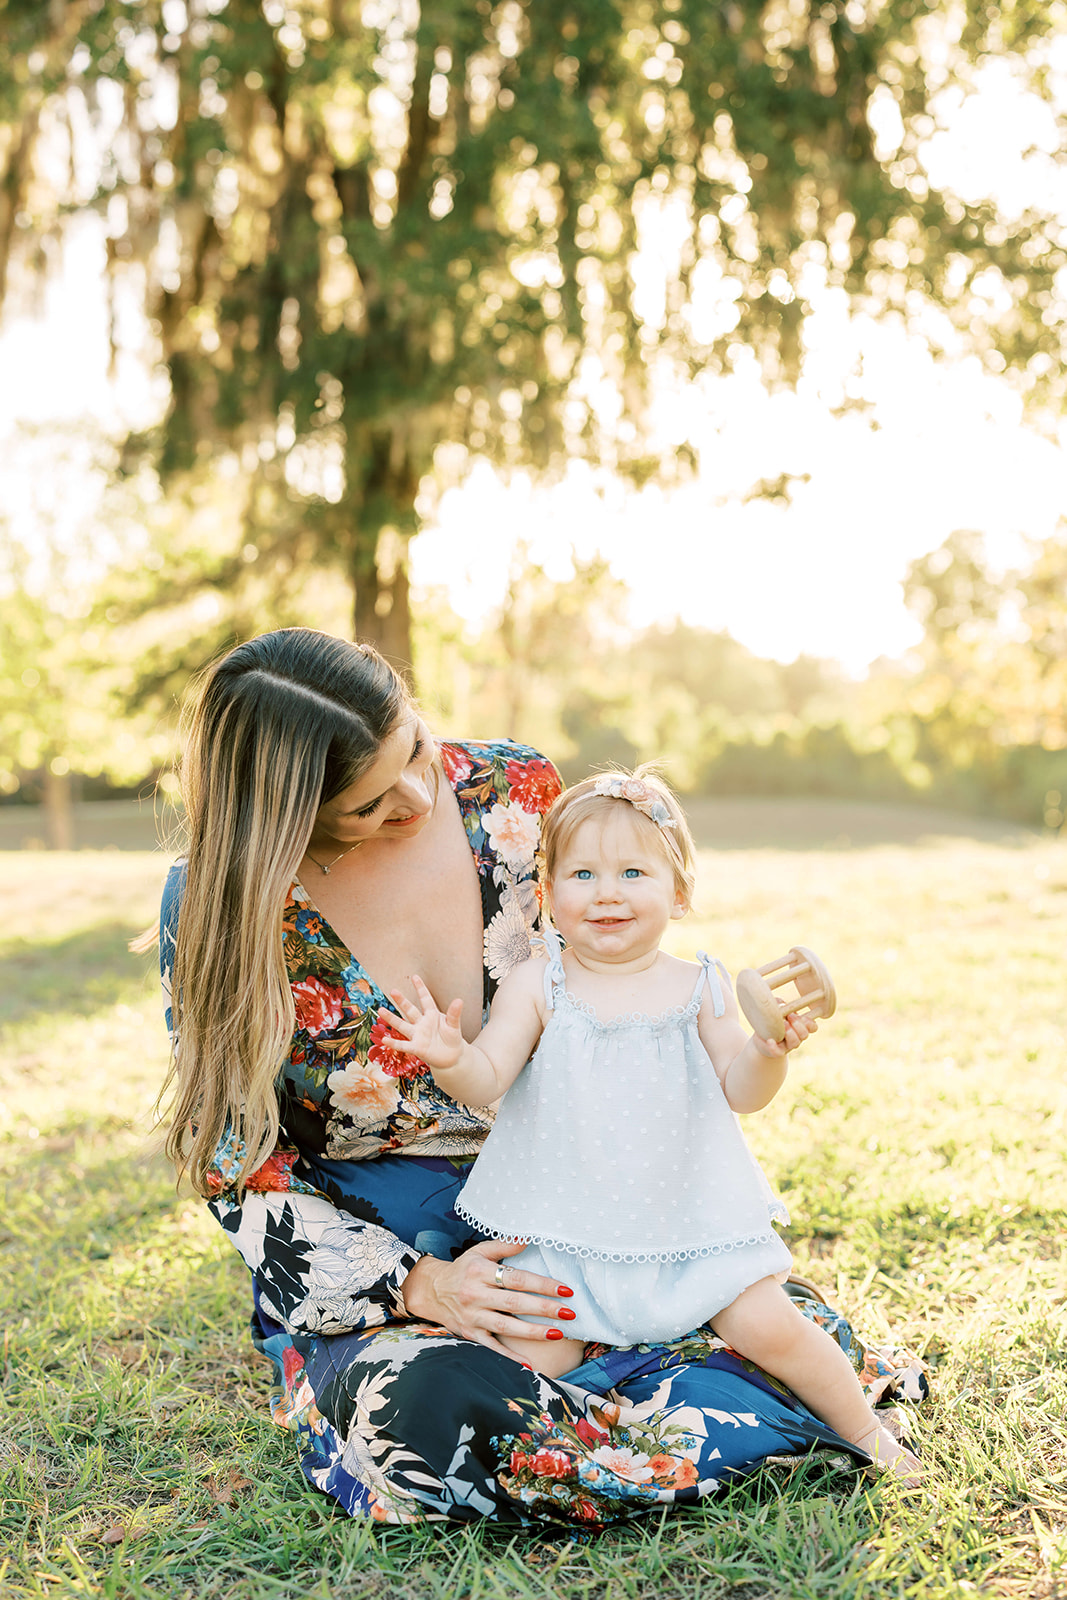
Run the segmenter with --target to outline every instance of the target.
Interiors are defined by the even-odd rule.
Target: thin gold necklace
[[[325,875],[329,875],[332,867],[336,865],[338,861],[360,846],[366,840],[360,839],[344,850],[327,864],[320,863],[311,853],[309,848],[306,852],[307,856],[319,869]]]

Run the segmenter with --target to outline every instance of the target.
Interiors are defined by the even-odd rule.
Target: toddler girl
[[[557,1377],[581,1362],[586,1340],[620,1346],[670,1340],[706,1322],[734,1349],[783,1381],[819,1418],[902,1476],[914,1475],[920,1465],[877,1421],[840,1346],[794,1308],[781,1287],[792,1260],[770,1221],[789,1219],[748,1149],[735,1114],[760,1110],[784,1083],[787,1055],[818,1027],[814,1019],[791,1013],[782,1043],[745,1034],[723,968],[702,954],[695,965],[659,949],[666,927],[691,907],[693,845],[684,816],[669,788],[641,769],[587,779],[561,795],[544,820],[543,847],[549,908],[566,949],[550,928],[544,936],[548,956],[523,962],[500,984],[487,1024],[472,1045],[460,1035],[460,1000],[442,1014],[420,978],[413,978],[418,1004],[393,994],[401,1019],[382,1013],[406,1039],[395,1047],[420,1057],[454,1099],[479,1107],[507,1095],[455,1209],[485,1234],[529,1242],[497,1274],[514,1267],[571,1284],[574,1339],[549,1326],[543,1340],[500,1340],[538,1370]]]

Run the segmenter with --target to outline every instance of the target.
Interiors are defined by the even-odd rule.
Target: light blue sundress
[[[698,1033],[697,1021],[706,982],[717,1018],[725,1012],[721,965],[700,952],[701,969],[690,1002],[655,1017],[629,1013],[604,1021],[567,991],[558,937],[547,929],[545,991],[550,1015],[536,1052],[506,1096],[455,1210],[489,1236],[528,1241],[528,1248],[507,1263],[570,1285],[576,1317],[567,1334],[620,1347],[674,1339],[707,1321],[755,1281],[790,1272],[790,1252],[770,1224],[789,1218],[751,1153]]]

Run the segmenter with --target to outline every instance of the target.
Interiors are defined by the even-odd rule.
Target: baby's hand
[[[460,1058],[464,1043],[460,1027],[463,1000],[453,1000],[445,1014],[441,1013],[427,987],[417,975],[412,980],[418,1003],[414,1004],[397,990],[390,995],[400,1014],[399,1018],[380,1007],[379,1016],[388,1022],[395,1032],[404,1036],[390,1041],[390,1046],[399,1052],[414,1055],[436,1070],[446,1070],[455,1066]]]
[[[760,1053],[769,1058],[780,1058],[799,1047],[809,1036],[817,1031],[818,1023],[815,1017],[807,1014],[791,1012],[785,1017],[785,1035],[781,1042],[754,1035],[754,1041]]]

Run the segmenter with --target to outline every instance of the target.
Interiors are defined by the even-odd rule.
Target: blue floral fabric
[[[605,1525],[665,1504],[691,1502],[768,1460],[827,1448],[842,1461],[863,1459],[777,1383],[724,1347],[708,1327],[669,1345],[618,1350],[590,1347],[584,1364],[561,1380],[548,1380],[507,1357],[407,1317],[402,1282],[422,1253],[452,1259],[480,1237],[456,1215],[454,1204],[492,1120],[487,1109],[459,1105],[438,1089],[422,1064],[393,1050],[377,1009],[390,1004],[296,882],[283,912],[282,930],[298,1025],[279,1082],[282,1136],[239,1200],[231,1180],[242,1149],[232,1130],[217,1150],[211,1210],[247,1263],[253,1279],[252,1339],[275,1367],[271,1414],[298,1437],[304,1474],[350,1513],[393,1523],[430,1519]],[[536,751],[509,741],[442,744],[443,770],[460,808],[481,885],[484,935],[484,1001],[487,1006],[497,984],[535,945],[540,911],[535,864],[542,815],[561,788],[557,772]],[[873,1396],[922,1396],[917,1369],[861,1347],[847,1324],[812,1294],[797,1303],[838,1337]],[[168,877],[161,914],[161,972],[168,996],[184,869],[179,862]]]

